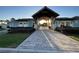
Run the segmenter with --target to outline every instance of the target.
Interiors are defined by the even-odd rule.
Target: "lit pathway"
[[[55,43],[52,44],[49,40],[47,36],[45,35],[43,31],[37,31],[35,32],[28,38],[21,44],[16,48],[19,49],[24,49],[28,50],[26,49],[34,51],[35,52],[57,52],[59,50],[58,47],[56,47]]]
[[[60,33],[51,31],[52,30],[44,30],[40,31],[41,30],[37,31],[36,31],[29,37],[21,44],[15,49],[19,49],[17,50],[22,49],[29,52],[76,52],[77,51],[78,53],[79,49],[79,42],[76,41]]]

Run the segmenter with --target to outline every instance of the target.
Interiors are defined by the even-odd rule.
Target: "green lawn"
[[[19,44],[25,40],[25,38],[26,38],[30,35],[32,34],[30,33],[8,33],[6,34],[0,35],[0,47],[10,48],[14,48],[18,46]]]
[[[79,34],[68,34],[68,36],[78,41],[79,41]]]

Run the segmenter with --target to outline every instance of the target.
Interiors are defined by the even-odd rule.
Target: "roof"
[[[79,16],[74,16],[73,19],[75,20],[79,20]]]
[[[66,20],[79,20],[79,16],[75,16],[73,17],[69,18],[67,17],[57,18],[54,20],[61,20],[59,21]]]
[[[54,20],[61,20],[59,21],[66,20],[73,20],[73,18],[70,18],[64,17],[62,18],[57,18]]]
[[[16,20],[17,21],[26,21],[33,20],[33,18],[25,18]]]
[[[52,16],[56,17],[60,15],[59,14],[45,6],[46,7],[44,7],[34,14],[32,15],[33,19],[35,17],[43,16],[44,15],[48,16]],[[49,15],[49,13],[50,13],[50,14]]]

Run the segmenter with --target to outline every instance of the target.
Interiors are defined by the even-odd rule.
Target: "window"
[[[75,23],[78,23],[77,19],[76,21],[75,19]]]
[[[24,24],[26,24],[25,22]]]
[[[72,20],[71,23],[72,25]]]
[[[23,23],[26,24],[27,24],[27,22]]]
[[[70,26],[70,22],[66,22],[66,26]]]
[[[55,21],[55,24],[57,24],[57,21]]]
[[[22,24],[21,22],[20,24]]]

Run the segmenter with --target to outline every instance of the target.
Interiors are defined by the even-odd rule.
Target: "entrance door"
[[[49,29],[49,27],[48,20],[43,19],[39,21],[39,28],[40,30]]]
[[[49,29],[49,26],[48,28],[47,23],[43,23],[42,25],[41,23],[39,28],[40,30]]]

